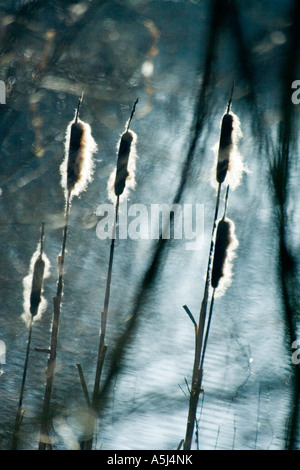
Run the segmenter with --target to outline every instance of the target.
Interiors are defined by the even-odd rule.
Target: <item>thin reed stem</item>
[[[214,243],[214,236],[216,228],[216,223],[219,209],[221,188],[222,183],[219,183],[218,188],[216,202],[210,247],[208,263],[206,275],[204,294],[201,306],[198,328],[197,332],[194,362],[189,408],[188,418],[187,422],[186,435],[184,443],[184,450],[190,450],[196,417],[197,408],[199,396],[201,389],[203,371],[200,365],[201,352],[202,348],[204,331],[209,291],[210,279],[210,274],[212,262]]]
[[[91,404],[88,391],[81,364],[77,363],[76,365],[78,370],[80,381],[84,396],[88,407],[92,406],[91,405]]]
[[[213,289],[212,297],[211,298],[210,307],[207,324],[204,342],[203,349],[201,357],[200,369],[203,370],[204,361],[205,357],[206,350],[208,339],[211,322],[213,310],[214,303],[215,289]]]
[[[232,103],[233,96],[234,90],[234,82],[233,82],[231,90],[230,97],[228,101],[226,113],[228,114],[230,111]]]
[[[105,342],[106,328],[107,323],[108,311],[110,296],[110,292],[112,273],[113,262],[115,242],[116,232],[116,228],[118,216],[119,204],[119,197],[117,197],[116,205],[115,210],[115,215],[112,234],[112,238],[110,246],[110,251],[108,271],[106,286],[104,305],[103,311],[101,315],[101,329],[98,360],[96,373],[95,380],[93,396],[93,404],[96,405],[98,397],[99,391],[99,387],[103,362],[104,357],[103,350]]]
[[[233,439],[232,450],[236,449],[235,448],[236,431],[237,430],[236,425],[236,420],[234,420],[234,428]]]
[[[215,446],[215,450],[217,450],[218,442],[220,431],[220,426],[218,426],[218,430],[216,440]]]
[[[49,439],[49,414],[52,390],[54,376],[55,372],[56,362],[57,346],[59,326],[59,322],[61,303],[63,288],[63,282],[64,266],[66,245],[69,221],[71,193],[72,192],[68,191],[65,212],[65,219],[63,232],[61,253],[58,259],[58,274],[57,291],[56,295],[53,299],[54,310],[49,355],[46,376],[46,382],[42,415],[41,424],[41,428],[39,446],[39,450],[45,450],[51,448],[51,445]]]
[[[82,93],[79,99],[77,107],[75,119],[75,123],[78,123],[80,108],[82,103],[83,97],[84,92],[82,90]]]
[[[259,431],[260,421],[259,423],[260,415],[260,410],[261,402],[260,404],[261,398],[261,384],[259,384],[259,391],[258,400],[257,417],[257,421],[255,437],[254,448],[255,451],[257,448],[257,444]]]
[[[116,229],[118,220],[119,204],[119,196],[117,196],[115,208],[115,214],[112,232],[112,237],[110,247],[110,251],[108,271],[106,283],[106,288],[105,295],[104,306],[103,310],[101,314],[101,328],[97,362],[93,393],[92,400],[92,408],[95,413],[98,407],[99,395],[99,391],[101,376],[103,368],[103,365],[107,348],[105,344],[106,327],[107,323],[109,302],[110,298],[110,291],[112,275],[113,262],[114,252],[116,233]],[[85,443],[85,450],[91,450],[93,442],[93,436]]]
[[[23,408],[23,401],[25,385],[28,366],[28,363],[30,351],[31,339],[32,333],[33,317],[31,316],[30,320],[27,345],[24,366],[20,393],[19,397],[18,408],[17,410],[15,424],[13,432],[12,443],[11,450],[17,450],[19,438],[19,432],[25,410]]]
[[[18,405],[15,422],[13,433],[12,440],[11,450],[17,450],[18,445],[19,435],[20,428],[25,411],[23,408],[23,402],[25,386],[28,367],[28,363],[29,359],[31,342],[33,323],[33,318],[34,318],[31,308],[30,310],[30,321],[29,325],[28,336],[25,359],[22,378],[21,386]],[[44,240],[44,224],[43,222],[41,227],[40,246],[40,252],[39,256],[41,260],[43,254]]]
[[[137,98],[133,106],[130,117],[128,121],[127,127],[126,130],[128,133],[130,126],[131,122],[135,113],[135,111],[137,104],[139,100],[139,98]]]
[[[225,219],[227,210],[228,201],[229,193],[229,188],[230,190],[229,184],[227,187],[225,199],[224,210],[223,216],[223,220]]]

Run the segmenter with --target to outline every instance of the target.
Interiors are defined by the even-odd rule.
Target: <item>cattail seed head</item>
[[[136,153],[136,147],[137,135],[131,130],[127,129],[121,136],[118,146],[118,152],[116,169],[114,169],[109,178],[108,187],[109,198],[113,201],[117,195],[117,197],[122,195],[127,196],[129,189],[135,189],[135,174],[137,154]]]
[[[37,315],[39,306],[41,299],[43,283],[45,267],[45,262],[40,255],[35,262],[34,267],[32,279],[32,285],[30,297],[30,312],[33,317]]]
[[[230,152],[232,148],[232,142],[233,120],[233,116],[227,112],[223,117],[222,122],[221,128],[221,132],[219,146],[217,167],[216,176],[218,183],[223,183],[225,179],[228,168],[229,162]]]
[[[216,166],[214,166],[214,171],[212,177],[212,184],[215,188],[217,182],[217,184],[223,183],[226,179],[226,184],[229,184],[231,189],[234,189],[240,185],[243,173],[249,171],[243,161],[238,149],[238,145],[242,135],[239,118],[231,111],[224,113],[222,118],[219,142],[214,145],[213,150],[216,156]]]
[[[28,275],[23,280],[23,295],[24,301],[23,305],[24,311],[22,318],[26,325],[28,326],[32,320],[36,321],[40,319],[42,314],[45,310],[47,303],[43,296],[43,292],[44,280],[50,276],[50,263],[45,253],[41,253],[41,246],[39,242],[36,250],[31,259]]]
[[[61,165],[60,170],[62,177],[61,183],[67,197],[68,192],[72,196],[79,196],[80,193],[86,189],[88,183],[92,181],[93,171],[93,155],[97,150],[97,145],[91,134],[91,127],[86,123],[80,120],[76,111],[75,117],[69,124],[66,131],[65,148],[65,157]]]
[[[238,245],[238,242],[235,235],[235,228],[233,223],[231,220],[222,218],[219,222],[217,229],[215,244],[213,263],[211,279],[211,284],[214,289],[218,289],[218,294],[223,295],[227,287],[231,284],[232,274],[232,262],[235,256],[235,251]]]
[[[128,161],[130,153],[131,146],[133,139],[133,135],[131,131],[127,131],[122,135],[121,139],[118,154],[116,174],[114,187],[115,195],[120,196],[123,192],[126,184],[126,180],[129,174],[128,171]]]

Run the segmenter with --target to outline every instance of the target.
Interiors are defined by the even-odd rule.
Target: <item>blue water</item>
[[[181,173],[194,133],[193,118],[198,102],[198,92],[206,76],[210,1],[186,1],[130,0],[59,5],[57,1],[28,12],[21,10],[25,24],[17,20],[21,2],[0,3],[2,26],[0,40],[3,62],[0,77],[6,84],[7,104],[0,107],[1,125],[0,227],[1,289],[0,339],[6,345],[6,355],[0,378],[0,448],[9,449],[19,395],[28,333],[21,316],[23,311],[23,278],[27,275],[31,257],[37,246],[41,222],[45,222],[45,251],[51,263],[51,277],[45,281],[44,293],[48,306],[40,321],[35,323],[23,404],[25,412],[21,428],[19,449],[37,449],[44,392],[47,356],[32,349],[49,347],[53,297],[56,291],[57,257],[60,251],[65,200],[60,183],[59,167],[63,158],[66,126],[73,117],[80,92],[85,88],[80,117],[90,124],[98,147],[93,181],[82,195],[72,201],[65,268],[64,290],[51,409],[53,414],[51,434],[54,449],[77,449],[85,426],[89,419],[76,365],[82,365],[90,395],[92,394],[100,327],[100,315],[103,307],[110,241],[98,239],[96,210],[101,203],[108,203],[107,181],[115,166],[117,145],[136,97],[139,101],[131,126],[137,137],[136,189],[129,194],[128,205],[143,204],[149,211],[152,204],[172,204],[179,186],[183,182],[180,204],[202,204],[204,208],[203,241],[196,250],[187,250],[186,240],[170,240],[166,245],[154,283],[141,294],[136,326],[125,348],[118,373],[113,376],[105,408],[97,423],[94,449],[175,449],[184,437],[188,410],[188,391],[186,381],[190,384],[194,357],[194,326],[182,307],[186,304],[198,321],[204,286],[216,194],[210,182],[214,166],[213,146],[219,140],[220,124],[234,79],[235,83],[233,110],[240,118],[243,135],[239,149],[248,170],[239,187],[229,193],[227,216],[234,221],[239,244],[233,264],[233,281],[223,296],[216,298],[204,366],[203,389],[198,408],[198,444],[193,440],[193,449],[285,449],[295,398],[295,370],[278,275],[278,241],[276,211],[269,172],[269,160],[278,150],[278,128],[282,114],[280,97],[282,68],[290,47],[289,38],[293,18],[289,13],[293,2],[237,1],[251,79],[242,67],[237,31],[227,24],[221,31],[209,82],[202,97],[202,126],[188,172]],[[157,241],[124,239],[116,242],[106,340],[108,348],[103,377],[105,381],[119,337],[130,322],[136,298],[153,256]],[[296,265],[295,276],[299,274],[298,243],[299,223],[296,155],[298,142],[294,139],[292,175],[288,188],[289,200],[287,235]],[[299,448],[297,426],[294,447]],[[8,42],[8,34],[15,36],[15,42]],[[258,115],[263,124],[257,132]],[[223,208],[225,188],[220,200]]]

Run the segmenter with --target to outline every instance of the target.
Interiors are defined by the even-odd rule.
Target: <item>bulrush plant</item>
[[[184,450],[190,450],[196,419],[199,396],[202,391],[203,365],[214,301],[215,293],[222,292],[221,288],[222,282],[230,278],[223,275],[226,264],[230,264],[237,244],[234,234],[234,224],[225,217],[230,186],[233,190],[240,184],[243,173],[246,169],[238,149],[238,143],[242,135],[240,129],[240,122],[238,118],[231,110],[234,86],[232,86],[231,92],[226,111],[222,118],[219,142],[214,147],[216,158],[216,163],[214,167],[214,179],[213,186],[217,188],[216,202],[211,237],[205,284],[198,325],[187,306],[183,306],[195,326],[195,352],[191,386],[190,390],[189,407],[185,439],[183,445]],[[215,235],[217,224],[222,184],[227,184],[224,213],[222,220],[218,222],[217,239]],[[211,289],[212,293],[208,320],[207,311]]]
[[[39,450],[51,449],[51,443],[49,435],[49,415],[53,381],[55,372],[56,362],[59,321],[63,291],[63,283],[65,256],[67,236],[69,224],[69,218],[72,196],[79,196],[82,192],[86,190],[88,183],[91,182],[93,174],[93,155],[97,150],[97,146],[92,136],[90,125],[79,119],[79,113],[83,97],[81,94],[78,104],[74,119],[70,122],[67,128],[65,144],[65,157],[60,167],[61,177],[61,183],[65,196],[65,210],[61,252],[58,257],[58,273],[57,290],[56,295],[53,299],[54,308],[51,335],[50,349],[42,352],[48,352],[48,361],[46,373],[46,382],[43,406],[40,438],[39,445]]]
[[[22,314],[22,318],[28,328],[28,338],[20,392],[18,405],[15,422],[12,439],[12,450],[16,450],[18,446],[20,428],[25,411],[23,407],[23,402],[26,380],[30,352],[33,323],[39,320],[46,308],[47,303],[43,296],[43,292],[44,280],[50,276],[50,263],[44,252],[44,225],[42,223],[40,241],[36,250],[31,259],[29,273],[23,280],[24,294],[24,313]]]
[[[137,157],[135,145],[137,140],[136,134],[129,128],[135,111],[138,100],[137,98],[133,106],[130,117],[126,124],[125,132],[121,136],[118,146],[118,150],[116,168],[111,175],[108,182],[108,188],[109,198],[115,203],[115,214],[112,231],[108,269],[106,284],[104,304],[103,310],[101,313],[101,321],[100,338],[98,352],[96,369],[92,399],[91,404],[92,411],[91,416],[92,424],[91,429],[92,434],[90,438],[82,443],[82,448],[86,450],[92,450],[95,422],[95,415],[98,408],[100,383],[107,346],[105,342],[106,329],[110,296],[114,251],[120,199],[123,195],[125,198],[129,188],[134,189],[135,185],[134,172],[135,174],[135,162]]]

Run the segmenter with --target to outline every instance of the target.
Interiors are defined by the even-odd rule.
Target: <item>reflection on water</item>
[[[8,450],[18,402],[28,334],[23,321],[23,281],[38,241],[41,222],[45,221],[45,251],[52,265],[51,276],[45,281],[44,294],[49,306],[32,331],[32,348],[49,348],[53,297],[56,291],[57,265],[63,227],[64,195],[60,185],[59,169],[64,155],[65,133],[84,87],[81,118],[90,124],[98,147],[93,181],[79,199],[72,200],[65,266],[64,290],[51,409],[53,449],[76,449],[91,421],[75,364],[81,363],[88,390],[92,396],[109,254],[110,239],[100,240],[96,233],[98,204],[109,203],[106,184],[116,164],[116,148],[136,97],[140,99],[130,128],[137,134],[136,189],[129,194],[129,204],[204,204],[204,241],[198,250],[186,250],[186,240],[170,240],[159,245],[157,240],[116,240],[106,341],[108,346],[102,384],[106,395],[96,427],[95,449],[176,449],[185,433],[194,354],[194,326],[182,307],[186,304],[198,321],[204,286],[216,194],[210,183],[215,161],[213,146],[219,140],[220,124],[234,79],[233,111],[239,116],[243,135],[239,148],[249,172],[243,175],[242,184],[229,194],[227,216],[233,220],[239,244],[233,264],[233,282],[222,297],[216,298],[204,365],[203,388],[197,415],[198,442],[192,445],[201,449],[270,449],[299,448],[297,417],[298,376],[291,359],[291,340],[296,330],[295,315],[299,253],[298,242],[296,140],[297,106],[289,104],[290,75],[298,79],[298,37],[295,30],[299,13],[296,2],[254,2],[160,1],[121,1],[72,3],[10,2],[1,7],[1,78],[6,84],[7,104],[0,107],[1,137],[0,181],[1,239],[1,295],[0,340],[6,344],[6,362],[1,364],[0,386],[1,394],[0,448]],[[31,350],[23,404],[25,410],[18,448],[37,449],[44,392],[47,355]],[[276,155],[276,160],[270,177],[270,163]],[[290,174],[284,172],[288,160]]]

